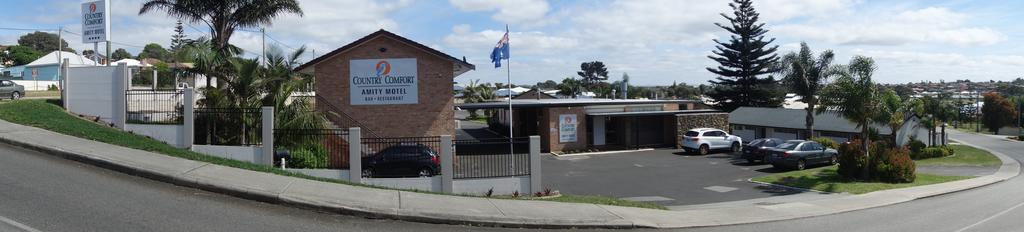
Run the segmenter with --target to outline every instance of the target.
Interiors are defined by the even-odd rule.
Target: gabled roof
[[[779,128],[798,129],[806,129],[805,121],[806,115],[806,111],[802,109],[768,108],[752,107],[740,107],[730,113],[729,120],[729,124],[736,124]],[[859,133],[861,130],[852,122],[833,112],[827,112],[820,114],[814,114],[814,130],[854,133]],[[886,135],[891,134],[890,130],[887,126],[879,125],[872,125],[879,133]]]
[[[447,54],[414,41],[382,29],[341,47],[314,59],[306,63],[301,65],[294,70],[300,71],[309,68],[316,64],[332,57],[340,53],[363,44],[377,37],[384,36],[395,39],[401,42],[420,49],[434,55],[451,60],[456,65],[465,67],[467,70],[475,70],[475,66],[463,60],[451,56]]]
[[[91,66],[96,65],[96,62],[85,57],[81,55],[70,52],[62,51],[54,51],[29,63],[24,66],[31,67],[49,65],[56,65],[60,59],[68,59],[68,64],[73,67],[80,66]],[[58,52],[61,55],[58,58]]]

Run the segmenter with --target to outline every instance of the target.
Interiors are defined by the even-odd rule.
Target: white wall
[[[509,195],[516,191],[517,191],[522,195],[532,195],[530,185],[530,176],[517,176],[513,177],[485,178],[463,179],[455,179],[453,185],[453,191],[457,193],[479,195],[483,195],[489,190],[493,188],[493,194],[498,195]],[[533,190],[532,192],[537,192],[543,190]]]
[[[59,82],[55,81],[43,81],[23,80],[11,80],[16,84],[24,86],[26,91],[43,91],[47,90],[50,85],[54,85],[59,86]]]
[[[259,163],[262,150],[260,146],[230,146],[208,145],[193,145],[192,148],[193,151],[219,157],[254,163]]]
[[[605,125],[606,117],[602,116],[597,116],[592,118],[592,124],[593,132],[592,130],[593,145],[606,145],[606,131]]]
[[[776,131],[774,130],[776,129],[769,129],[773,131],[773,132],[772,136],[783,140],[793,140],[798,139],[797,136],[797,134],[793,133],[784,133]]]
[[[442,192],[442,184],[441,175],[430,177],[422,177],[400,178],[363,178],[361,183],[372,185],[392,188],[401,189],[411,189],[436,192]]]
[[[137,134],[145,135],[179,148],[184,148],[188,147],[184,143],[184,126],[182,125],[145,124],[126,124],[125,129],[126,131],[130,131]]]
[[[114,95],[119,94],[123,95],[126,93],[118,93],[115,83],[123,78],[121,73],[117,72],[117,66],[95,66],[91,67],[69,67],[66,76],[67,90],[65,99],[68,110],[76,114],[95,116],[106,122],[111,123],[115,114]]]

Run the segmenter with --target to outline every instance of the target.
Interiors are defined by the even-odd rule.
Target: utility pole
[[[58,66],[57,73],[58,83],[62,82],[61,76],[61,72],[63,65],[62,53],[63,51],[63,41],[62,37],[63,27],[62,25],[58,27],[58,54]],[[38,82],[37,80],[35,84],[36,90],[38,90]]]

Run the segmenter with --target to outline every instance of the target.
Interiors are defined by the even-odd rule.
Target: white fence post
[[[127,107],[127,84],[131,77],[130,70],[125,63],[119,63],[115,72],[120,74],[118,79],[113,82],[115,94],[113,93],[114,98],[112,99],[113,103],[113,111],[112,120],[115,127],[120,129],[124,129],[127,115],[126,111]]]
[[[441,168],[442,192],[447,193],[453,193],[453,179],[454,173],[453,166],[453,143],[451,135],[440,135],[440,150]]]
[[[270,106],[265,106],[261,108],[262,122],[262,146],[261,150],[262,152],[262,156],[260,160],[260,164],[272,166],[273,165],[274,145],[274,107]]]
[[[349,164],[349,180],[354,183],[362,183],[362,170],[361,166],[362,158],[361,160],[362,154],[361,133],[359,127],[352,127],[348,129]]]
[[[195,125],[194,115],[195,109],[195,98],[194,89],[190,88],[185,88],[183,91],[183,131],[182,146],[186,148],[191,148],[194,143]]]
[[[542,173],[540,151],[540,136],[534,135],[529,137],[530,144],[529,150],[530,154],[529,158],[530,166],[530,191],[526,194],[528,195],[535,192],[542,191]]]

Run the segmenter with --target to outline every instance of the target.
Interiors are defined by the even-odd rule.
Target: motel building
[[[728,113],[707,109],[700,101],[684,100],[537,99],[541,97],[512,100],[513,118],[511,127],[507,117],[508,101],[455,104],[453,83],[458,76],[476,68],[465,61],[387,31],[380,30],[317,58],[297,68],[301,72],[314,75],[316,109],[322,111],[338,128],[360,127],[364,137],[421,137],[445,135],[456,135],[457,123],[454,115],[456,108],[463,110],[476,109],[493,111],[496,115],[491,124],[492,131],[506,134],[509,127],[513,128],[515,138],[540,135],[542,151],[558,152],[594,149],[607,150],[633,149],[643,147],[676,147],[682,133],[689,129],[699,127],[728,128]]]
[[[313,74],[316,96],[316,108],[322,112],[339,128],[360,127],[364,137],[418,137],[448,135],[455,135],[453,78],[476,68],[471,64],[421,44],[384,30],[380,30],[317,58],[297,68],[300,72]]]

